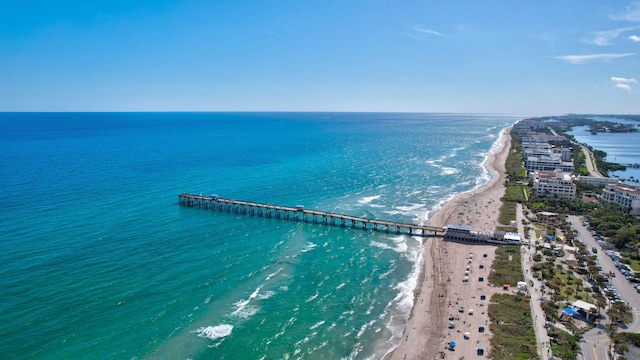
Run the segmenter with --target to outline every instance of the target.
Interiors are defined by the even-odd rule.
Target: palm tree
[[[593,316],[594,316],[595,321],[598,321],[599,319],[599,307],[593,308],[593,307],[589,309],[589,313]]]
[[[600,310],[606,307],[606,302],[605,298],[601,297],[598,297],[596,300],[597,312],[598,317],[597,318],[599,323],[600,315]]]

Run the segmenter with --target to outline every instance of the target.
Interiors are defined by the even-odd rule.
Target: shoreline
[[[404,330],[400,344],[386,355],[384,359],[440,359],[443,351],[446,357],[454,356],[455,358],[476,356],[476,348],[485,348],[485,355],[489,350],[490,328],[486,328],[485,332],[479,333],[479,327],[488,324],[488,316],[486,306],[492,294],[502,290],[488,285],[484,278],[489,275],[489,267],[493,261],[496,246],[490,245],[469,244],[447,241],[440,238],[430,238],[423,241],[424,250],[422,267],[414,293],[414,303]],[[506,177],[505,163],[510,147],[510,126],[501,131],[499,138],[483,165],[490,175],[490,179],[487,183],[467,192],[459,194],[447,201],[434,214],[429,223],[436,226],[459,225],[467,225],[477,230],[494,232],[505,188],[503,184]],[[457,345],[454,352],[446,349],[450,341],[455,341]],[[487,300],[478,301],[483,294]],[[460,306],[465,306],[464,312],[460,313]],[[481,263],[485,265],[483,270],[478,267]],[[453,319],[453,328],[449,323],[449,319]],[[468,280],[463,282],[465,275],[469,275]],[[469,313],[470,308],[475,310]]]

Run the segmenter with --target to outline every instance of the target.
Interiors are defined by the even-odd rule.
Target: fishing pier
[[[394,232],[398,234],[406,234],[416,236],[429,237],[434,236],[441,237],[445,235],[446,228],[419,225],[359,217],[336,213],[307,209],[302,206],[291,207],[221,198],[216,195],[199,195],[183,193],[179,195],[179,205],[189,207],[198,208],[277,219],[303,222],[329,226],[337,226],[355,229],[389,232]]]

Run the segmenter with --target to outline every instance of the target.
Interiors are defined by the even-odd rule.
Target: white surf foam
[[[382,196],[380,195],[373,195],[375,196],[364,197],[359,200],[358,199],[358,203],[363,204],[368,204],[374,200],[378,199]]]
[[[458,169],[450,167],[443,167],[445,166],[441,167],[442,173],[448,175],[452,175],[458,173],[459,171]]]
[[[306,246],[300,251],[303,253],[309,252],[310,251],[314,249],[317,245],[315,243],[309,242],[308,242]]]
[[[394,243],[392,244],[387,244],[379,242],[373,241],[372,240],[371,245],[379,248],[384,249],[391,250],[398,253],[403,253],[407,251],[408,247],[406,240],[408,239],[405,236],[401,235],[400,236],[392,237],[388,239]]]
[[[279,274],[283,269],[284,268],[279,268],[277,271],[268,275],[265,280],[266,281],[270,280],[271,278]]]
[[[320,321],[315,324],[309,328],[311,329],[309,330],[313,330],[326,323],[325,322],[324,320],[322,321]]]
[[[268,299],[274,295],[275,295],[275,292],[270,290],[262,294],[259,294],[257,297],[257,299],[263,300]]]
[[[236,316],[242,318],[248,318],[258,312],[258,308],[252,306],[248,306],[250,302],[258,296],[262,286],[260,286],[245,300],[241,300],[235,303],[236,309],[231,315]]]
[[[386,324],[391,334],[389,341],[393,345],[388,351],[385,356],[398,346],[402,338],[404,327],[408,319],[415,300],[414,295],[414,290],[417,285],[418,279],[424,259],[424,249],[421,238],[415,238],[417,245],[404,254],[411,259],[414,265],[412,271],[405,281],[398,283],[395,288],[398,292],[395,298],[388,303],[384,311],[381,315],[381,319],[391,312],[391,316]]]
[[[307,299],[304,301],[307,303],[312,301],[316,299],[319,296],[319,292],[320,291],[316,290],[315,294],[311,296]]]
[[[233,326],[229,324],[220,324],[222,325],[203,327],[195,331],[199,337],[207,338],[211,340],[215,340],[229,336],[233,330]]]

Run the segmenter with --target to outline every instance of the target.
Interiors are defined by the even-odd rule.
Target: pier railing
[[[299,221],[321,225],[346,227],[355,229],[368,230],[427,237],[432,236],[444,236],[446,229],[441,227],[425,226],[406,223],[365,218],[330,212],[308,209],[301,206],[292,207],[222,198],[215,195],[208,196],[183,193],[179,195],[179,204],[183,206],[198,208],[270,218],[294,221]]]

